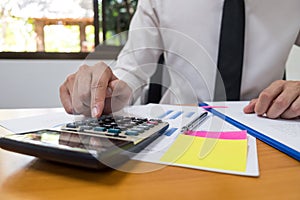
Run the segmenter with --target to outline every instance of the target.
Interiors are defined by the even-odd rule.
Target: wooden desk
[[[118,199],[194,199],[293,199],[300,200],[300,166],[299,162],[257,140],[260,171],[261,176],[257,178],[232,175],[175,167],[166,166],[156,171],[140,174],[127,173],[111,170],[97,172],[50,162],[6,151],[0,149],[0,200],[6,200],[27,199],[31,200],[48,199]],[[56,109],[48,110],[0,110],[0,120],[13,117],[30,115],[39,113],[56,112]],[[147,167],[158,166],[149,163],[137,163],[137,167]],[[0,132],[3,135],[3,127]]]

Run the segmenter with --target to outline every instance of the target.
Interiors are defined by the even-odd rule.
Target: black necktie
[[[217,72],[215,92],[215,100],[240,100],[240,92],[242,71],[244,50],[244,43],[245,21],[245,9],[244,0],[225,0],[224,2],[220,36],[218,61],[217,65],[219,72]]]

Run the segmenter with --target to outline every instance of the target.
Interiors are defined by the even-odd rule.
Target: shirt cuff
[[[147,82],[139,78],[132,73],[126,70],[121,68],[118,68],[113,70],[114,75],[119,79],[127,83],[128,85],[132,90],[132,102],[135,102],[142,94],[142,92],[145,86],[147,86]]]

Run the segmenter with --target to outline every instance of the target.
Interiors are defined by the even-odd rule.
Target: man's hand
[[[279,80],[274,82],[268,87],[262,91],[257,99],[253,99],[244,109],[244,113],[255,113],[260,116],[265,114],[269,118],[283,118],[288,119],[295,118],[300,116],[300,81],[287,81]]]
[[[127,84],[123,81],[119,80],[112,72],[110,68],[105,64],[105,63],[101,62],[91,67],[86,65],[81,66],[77,72],[68,76],[64,83],[60,87],[60,98],[63,105],[67,113],[72,114],[83,114],[87,116],[99,117],[103,113],[107,114],[118,110],[127,105],[131,94],[131,90]]]

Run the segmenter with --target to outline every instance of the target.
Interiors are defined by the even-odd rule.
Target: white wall
[[[37,108],[44,107],[60,107],[61,105],[59,98],[59,87],[63,82],[68,74],[75,72],[84,62],[80,60],[0,60],[0,108],[29,108],[33,107]],[[93,64],[99,61],[95,60],[88,61],[88,64]]]
[[[78,68],[83,62],[79,60],[6,60],[0,59],[0,108],[28,108],[33,107],[37,108],[42,107],[59,107],[61,106],[59,98],[59,87],[67,75],[77,70]],[[292,80],[300,80],[300,47],[294,47],[290,55],[287,65],[287,79]],[[99,61],[89,61],[88,64],[92,64]],[[105,61],[109,63],[111,61]]]

